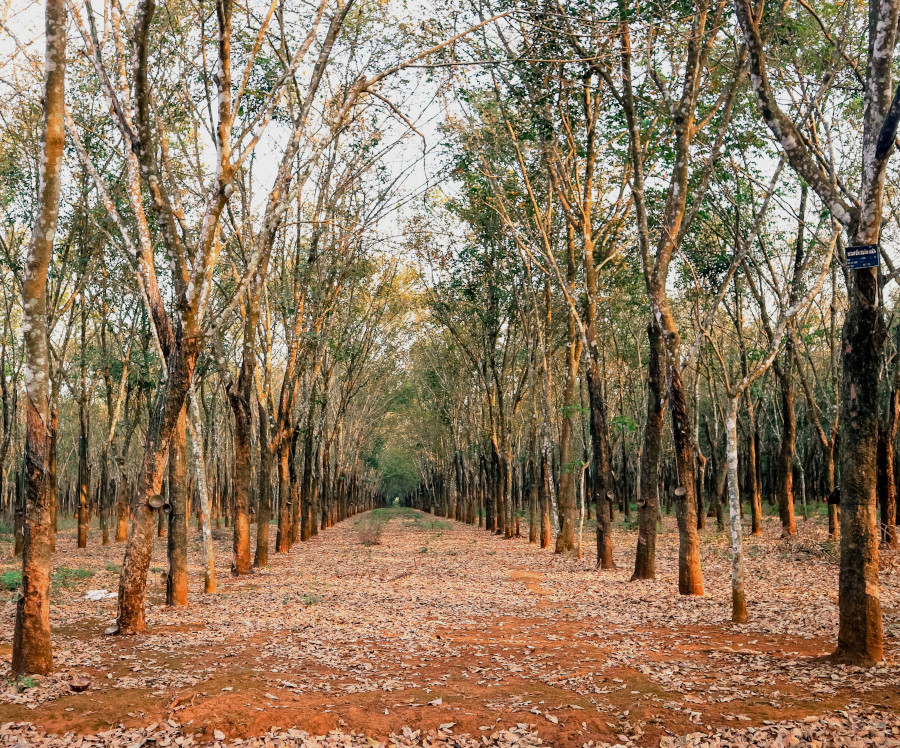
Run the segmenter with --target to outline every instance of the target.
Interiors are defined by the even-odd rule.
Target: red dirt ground
[[[676,534],[668,519],[659,544],[659,578],[653,582],[629,583],[635,534],[619,529],[615,536],[617,572],[597,572],[593,558],[561,557],[528,544],[527,539],[503,540],[473,527],[409,511],[386,513],[380,545],[362,545],[359,530],[372,517],[353,518],[274,558],[270,567],[240,580],[228,577],[230,542],[225,527],[217,533],[218,595],[200,595],[199,541],[192,527],[190,607],[170,610],[160,604],[165,543],[155,544],[147,636],[113,637],[102,634],[114,617],[115,600],[86,601],[87,589],[115,589],[123,546],[101,547],[95,533],[86,551],[77,550],[72,530],[60,533],[52,614],[57,672],[31,688],[10,684],[0,698],[0,724],[32,722],[38,733],[88,735],[114,729],[141,728],[171,720],[197,741],[212,740],[217,730],[229,740],[254,738],[275,729],[297,728],[313,735],[359,732],[379,741],[409,729],[449,733],[481,737],[520,723],[550,746],[581,746],[588,744],[658,745],[660,740],[700,732],[708,734],[821,716],[843,710],[900,712],[898,574],[888,557],[882,582],[888,660],[884,666],[867,670],[832,666],[826,659],[835,642],[837,569],[818,522],[801,523],[801,541],[781,542],[775,522],[767,522],[763,538],[746,538],[751,623],[736,627],[729,622],[729,560],[726,534],[703,533],[704,598],[679,598],[675,582]],[[3,602],[0,654],[9,658],[13,601]],[[71,693],[67,680],[83,673],[93,680],[87,693]]]

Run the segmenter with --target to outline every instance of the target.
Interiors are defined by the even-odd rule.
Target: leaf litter
[[[736,626],[729,623],[730,560],[726,535],[703,533],[704,598],[679,597],[676,590],[677,534],[669,518],[659,539],[656,581],[629,583],[635,535],[622,529],[615,532],[617,571],[598,572],[590,551],[581,559],[544,552],[522,539],[502,540],[472,526],[399,512],[385,525],[379,546],[364,546],[353,518],[284,554],[273,554],[271,567],[238,579],[227,578],[230,550],[226,532],[218,533],[219,595],[202,595],[199,538],[192,532],[190,606],[165,608],[160,570],[165,567],[165,543],[155,544],[148,600],[148,635],[115,638],[102,633],[115,617],[115,599],[88,594],[87,584],[115,588],[114,566],[122,546],[75,548],[74,536],[60,535],[56,564],[93,570],[93,580],[55,591],[52,603],[56,673],[29,683],[10,681],[0,695],[0,744],[47,746],[185,746],[193,744],[315,746],[615,746],[900,745],[899,569],[891,553],[881,562],[886,661],[873,669],[836,666],[827,660],[836,632],[837,569],[832,548],[817,520],[802,523],[800,540],[780,541],[775,521],[767,520],[765,536],[746,538],[750,624]],[[0,626],[0,645],[11,643],[13,602],[7,600]],[[84,694],[71,688],[78,679],[89,680]]]

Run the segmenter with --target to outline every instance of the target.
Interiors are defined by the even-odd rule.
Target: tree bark
[[[12,654],[12,671],[17,674],[32,673],[46,674],[52,670],[49,591],[50,577],[51,515],[46,475],[50,439],[49,426],[50,419],[49,362],[46,297],[47,278],[57,224],[64,144],[64,93],[66,54],[66,3],[62,0],[47,0],[45,7],[45,65],[43,122],[36,220],[26,255],[22,289],[25,362],[25,496],[26,506],[23,545],[22,589],[17,601]]]
[[[739,403],[739,395],[729,398],[726,419],[726,451],[730,524],[732,544],[732,623],[746,623],[748,619],[744,581],[742,542],[742,528],[740,506],[738,461],[737,450],[738,441],[737,428],[737,414]]]
[[[318,525],[312,494],[313,490],[313,461],[315,457],[313,446],[313,438],[315,399],[315,390],[310,397],[310,404],[306,422],[306,427],[304,435],[303,450],[304,457],[301,484],[301,540],[305,541],[311,538],[313,534],[313,527]]]
[[[878,573],[878,533],[875,516],[877,503],[878,381],[881,354],[886,334],[882,312],[878,302],[875,275],[865,270],[855,272],[855,281],[850,291],[851,301],[843,331],[844,368],[842,389],[841,510],[841,562],[839,580],[839,629],[836,659],[842,662],[868,665],[883,659],[882,628]]]
[[[254,562],[255,567],[260,568],[268,565],[271,507],[271,470],[272,456],[269,441],[269,421],[268,412],[264,401],[260,399],[258,403],[259,453],[257,528],[257,539]]]
[[[575,550],[576,499],[575,494],[575,473],[576,467],[573,461],[573,412],[576,402],[578,369],[581,356],[581,342],[576,330],[577,320],[574,312],[570,307],[567,317],[566,367],[563,393],[562,424],[560,439],[560,475],[558,500],[559,530],[556,540],[555,550],[557,554]],[[574,243],[574,233],[571,225],[567,223],[567,241],[568,251],[567,280],[570,295],[574,296],[575,268]]]
[[[116,534],[115,539],[117,543],[126,541],[128,533],[128,496],[131,484],[124,480],[123,482],[117,485],[116,507],[117,511],[117,515]]]
[[[595,359],[590,358],[587,369],[587,383],[590,412],[590,428],[593,456],[593,484],[592,491],[596,505],[596,526],[597,566],[604,570],[611,570],[616,568],[613,556],[613,549],[609,516],[609,505],[614,503],[610,446],[608,437],[605,404],[602,391],[602,375]]]
[[[900,410],[900,367],[897,367],[896,373],[890,386],[890,393],[888,407],[887,422],[879,428],[877,490],[880,509],[880,542],[885,548],[898,548],[897,511],[897,494],[894,459],[898,426],[898,410]]]
[[[147,576],[151,560],[155,518],[150,499],[159,495],[162,484],[169,444],[187,396],[198,353],[198,339],[183,337],[175,346],[168,363],[169,374],[164,391],[159,394],[149,422],[142,465],[139,476],[132,523],[119,582],[119,606],[117,628],[119,634],[139,633],[146,630],[145,603]]]
[[[207,482],[206,471],[206,461],[204,449],[200,413],[196,400],[196,395],[191,395],[189,405],[190,409],[192,449],[196,474],[200,508],[203,544],[204,564],[204,592],[208,594],[215,593],[217,589],[215,571],[214,547],[212,537],[210,495]]]
[[[50,549],[52,553],[56,550],[56,539],[58,520],[58,473],[57,469],[58,431],[58,409],[56,405],[56,398],[51,398],[50,425],[50,434],[47,477],[48,502],[50,506],[51,521],[50,534]]]
[[[540,522],[540,547],[544,549],[550,547],[551,539],[551,520],[550,483],[551,479],[550,472],[550,460],[548,452],[543,447],[540,453],[539,462],[538,491]]]
[[[677,363],[678,357],[673,355],[669,363],[669,397],[679,482],[684,491],[682,496],[676,495],[676,516],[679,529],[679,593],[686,595],[704,595],[704,590],[700,560],[699,537],[697,527],[697,504],[694,475],[694,453],[690,430],[690,423],[684,389]]]
[[[277,462],[279,509],[276,539],[276,551],[280,553],[291,549],[291,511],[290,472],[289,461],[290,439],[282,437],[277,440]]]
[[[86,373],[86,308],[85,299],[83,293],[80,299],[81,307],[81,345],[80,388],[78,402],[79,424],[78,457],[78,474],[79,496],[77,548],[86,548],[89,523],[89,498],[90,486],[89,449],[89,430]]]
[[[647,413],[640,467],[641,481],[638,511],[638,541],[632,580],[655,579],[655,565],[657,530],[659,515],[659,465],[660,447],[664,422],[664,394],[661,364],[661,335],[658,327],[652,320],[648,325],[649,353],[648,374]]]
[[[794,406],[792,373],[793,363],[793,338],[789,332],[785,344],[783,360],[783,368],[777,371],[781,386],[781,404],[783,428],[779,452],[777,476],[778,476],[778,498],[779,514],[782,526],[782,537],[793,536],[797,534],[794,506],[793,483],[793,464],[796,423]]]
[[[169,448],[168,463],[168,526],[167,549],[166,606],[184,606],[188,605],[187,538],[189,518],[187,514],[186,415],[184,406],[177,420]]]
[[[251,455],[252,411],[252,385],[255,356],[246,355],[247,337],[250,333],[245,329],[245,353],[237,380],[226,390],[234,421],[233,472],[232,484],[233,508],[233,544],[232,575],[249,575],[252,571],[250,542],[250,503],[252,472]]]
[[[783,429],[778,462],[778,493],[779,513],[782,525],[782,538],[796,535],[793,486],[793,465],[795,446],[796,423],[793,392],[793,376],[795,352],[794,327],[790,322],[786,335],[782,366],[775,365],[775,371],[781,383]],[[799,297],[802,278],[805,234],[805,219],[808,189],[804,183],[801,187],[801,195],[792,282],[789,303],[793,306]]]
[[[104,444],[100,458],[100,474],[98,490],[99,496],[100,527],[101,529],[102,545],[109,545],[109,516],[110,494],[109,461],[108,450]]]

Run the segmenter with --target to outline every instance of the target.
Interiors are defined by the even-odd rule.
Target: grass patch
[[[438,520],[428,520],[425,515],[420,515],[405,522],[404,527],[411,527],[423,531],[430,531],[443,530],[450,527],[449,523]]]
[[[37,686],[39,682],[37,677],[29,675],[17,675],[14,682],[13,680],[7,681],[15,684],[15,690],[20,693],[27,689],[33,688]]]
[[[81,567],[76,568],[64,567],[59,567],[56,571],[51,574],[51,581],[54,586],[58,588],[68,588],[75,587],[78,582],[91,578],[94,574],[92,570]]]
[[[0,586],[7,591],[14,591],[18,589],[22,581],[22,572],[19,570],[12,570],[1,573],[0,575]]]
[[[368,512],[366,516],[388,521],[397,518],[415,518],[421,516],[420,511],[407,507],[398,507],[394,508],[377,508]]]
[[[105,562],[105,571],[116,574],[120,573],[120,565],[110,562]]]

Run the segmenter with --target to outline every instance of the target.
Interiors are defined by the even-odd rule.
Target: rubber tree
[[[48,272],[57,228],[65,136],[66,4],[64,0],[46,0],[44,21],[45,43],[42,126],[35,222],[25,256],[22,290],[25,363],[25,517],[22,560],[22,589],[17,601],[13,640],[12,669],[14,673],[50,673],[53,663],[50,636],[50,582],[51,510],[46,478],[50,443],[50,381],[46,295]]]
[[[765,356],[756,362],[749,371],[742,370],[740,379],[731,378],[725,356],[708,327],[704,332],[720,365],[727,401],[725,421],[729,512],[732,549],[732,623],[746,623],[748,619],[743,564],[741,508],[739,478],[737,421],[740,401],[751,385],[769,370],[777,357],[782,341],[789,332],[792,320],[803,311],[821,290],[828,272],[836,237],[833,237],[823,262],[823,268],[818,277],[804,296],[800,297],[799,286],[811,262],[803,263],[799,269],[795,268],[790,289],[787,295],[788,301],[775,327],[768,332],[768,349]],[[744,320],[740,317],[734,317],[739,323]]]
[[[879,296],[878,267],[850,271],[849,302],[842,333],[841,448],[841,516],[838,644],[833,656],[837,662],[868,665],[884,658],[878,564],[877,489],[877,460],[880,368],[887,331]],[[747,51],[750,79],[761,118],[777,140],[792,168],[808,185],[843,228],[852,246],[879,244],[886,170],[894,146],[900,114],[900,86],[894,91],[892,69],[896,43],[900,0],[869,0],[865,69],[862,76],[863,98],[858,191],[851,201],[837,188],[834,177],[815,156],[799,128],[803,125],[783,110],[772,83],[759,15],[748,0],[734,0],[734,7]]]

